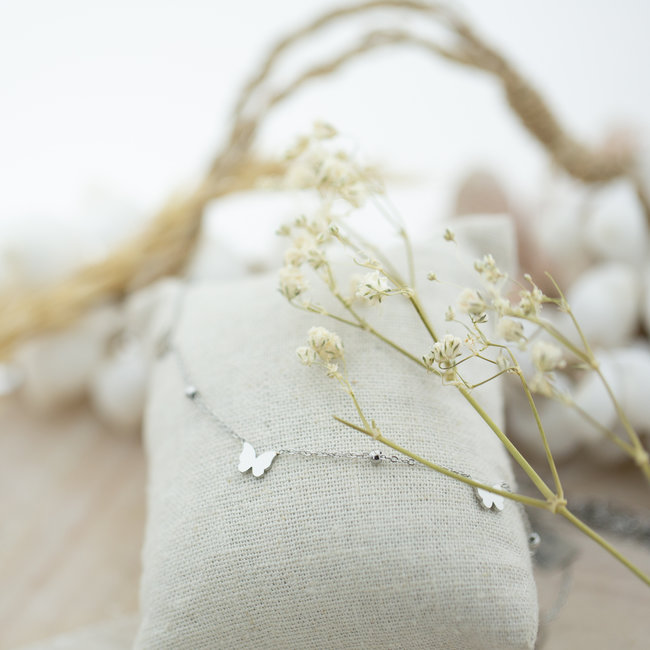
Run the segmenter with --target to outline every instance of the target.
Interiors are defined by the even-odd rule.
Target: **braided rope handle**
[[[592,149],[572,137],[561,125],[541,96],[507,60],[479,37],[462,18],[445,5],[413,0],[371,0],[329,12],[279,41],[271,50],[257,72],[242,89],[234,110],[231,130],[224,147],[219,151],[204,178],[191,193],[172,199],[152,220],[142,232],[101,261],[82,268],[54,287],[25,292],[16,290],[0,297],[4,315],[0,322],[0,358],[6,358],[19,342],[39,334],[68,326],[95,304],[121,298],[128,293],[161,277],[180,272],[199,238],[203,211],[208,202],[231,193],[253,188],[261,177],[282,172],[282,162],[260,160],[252,152],[256,134],[270,112],[308,82],[329,76],[349,61],[379,48],[408,45],[458,64],[487,72],[499,80],[510,106],[523,125],[542,146],[556,165],[575,178],[586,183],[603,183],[626,176],[633,183],[646,214],[650,221],[650,202],[640,180],[635,159],[631,152],[613,155],[611,151]],[[446,46],[408,30],[368,30],[357,43],[303,72],[280,88],[273,88],[271,77],[280,60],[303,41],[335,22],[350,20],[377,10],[412,13],[442,27],[455,42]]]

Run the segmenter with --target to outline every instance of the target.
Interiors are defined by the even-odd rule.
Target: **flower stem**
[[[650,586],[650,577],[630,561],[599,535],[567,509],[566,506],[559,506],[557,512],[564,517],[580,530],[591,538],[607,551],[630,570],[647,585]]]
[[[564,496],[563,489],[555,463],[539,413],[528,385],[521,370],[518,366],[516,371],[527,398],[537,426],[545,451],[547,459],[553,478],[558,498],[563,500]]]
[[[349,427],[365,434],[406,456],[442,474],[458,480],[473,487],[483,489],[490,492],[521,503],[527,505],[544,509],[549,509],[549,505],[547,501],[499,489],[477,481],[446,468],[431,462],[377,433],[368,428],[361,427],[336,416],[333,416],[336,420]]]
[[[463,396],[497,436],[514,459],[521,467],[542,494],[549,500],[555,500],[557,497],[509,439],[484,410],[467,389],[462,386],[457,386],[457,388]]]

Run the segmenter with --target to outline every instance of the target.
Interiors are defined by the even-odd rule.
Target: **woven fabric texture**
[[[146,439],[149,463],[149,509],[141,588],[141,623],[135,647],[148,649],[257,648],[384,648],[505,649],[534,647],[537,629],[537,599],[524,523],[518,505],[507,501],[503,512],[482,510],[472,488],[420,465],[280,455],[261,479],[237,471],[241,445],[184,395],[184,383],[173,353],[155,362],[146,417]],[[247,439],[258,452],[280,448],[367,453],[379,447],[373,440],[334,421],[333,414],[358,422],[350,397],[318,369],[300,366],[295,353],[310,326],[322,325],[340,333],[344,343],[349,374],[362,407],[388,437],[424,457],[488,483],[514,482],[509,460],[499,441],[459,393],[366,333],[290,307],[276,289],[275,274],[233,284],[184,287],[166,283],[153,301],[151,294],[133,307],[134,320],[151,342],[171,323],[178,290],[186,292],[174,339],[197,388],[225,424]],[[505,267],[513,266],[512,231],[508,220],[481,218],[458,227],[458,246],[439,239],[419,253],[419,285],[426,308],[441,335],[447,331],[443,313],[460,286],[476,281],[470,262],[481,253],[477,241]],[[399,295],[365,311],[376,327],[421,357],[432,343],[408,302]],[[476,390],[476,397],[497,422],[503,423],[500,387],[494,381]],[[424,280],[427,269],[455,287]]]

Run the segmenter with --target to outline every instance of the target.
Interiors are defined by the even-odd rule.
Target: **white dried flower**
[[[310,220],[305,222],[304,227],[307,231],[310,234],[314,237],[315,243],[323,243],[331,239],[332,233],[330,227],[332,224],[332,219],[328,210],[321,210]]]
[[[285,251],[284,258],[284,262],[286,266],[295,267],[300,267],[306,260],[306,254],[304,250],[300,248],[293,246]]]
[[[451,367],[454,363],[454,359],[460,355],[462,343],[461,338],[448,334],[441,340],[435,342],[429,354],[422,358],[427,366],[431,366],[436,362],[443,370]]]
[[[359,284],[356,295],[365,299],[372,304],[381,303],[383,297],[390,295],[391,290],[387,278],[379,270],[374,270],[365,275]]]
[[[427,275],[427,279],[430,281],[438,281],[438,279],[437,275],[433,272],[429,272]]]
[[[307,281],[298,268],[294,266],[284,266],[279,272],[280,291],[288,300],[292,300],[309,288]]]
[[[531,355],[533,363],[537,370],[541,373],[551,372],[556,369],[564,367],[565,362],[562,357],[562,352],[560,348],[553,344],[545,341],[538,341],[533,346],[531,350]]]
[[[326,253],[321,249],[316,247],[312,247],[307,252],[307,262],[313,269],[317,270],[326,264],[327,260]]]
[[[524,338],[524,329],[522,323],[509,318],[505,317],[499,320],[497,327],[497,336],[509,342],[521,342]]]
[[[316,121],[313,126],[313,135],[315,139],[321,140],[330,139],[337,136],[338,132],[333,126],[328,123],[321,121]]]
[[[476,260],[474,264],[475,269],[483,278],[487,282],[491,284],[495,284],[500,280],[504,279],[507,276],[497,266],[492,254],[487,254],[480,260]]]
[[[492,307],[500,317],[513,312],[512,307],[510,301],[506,298],[497,293],[492,296]]]
[[[543,301],[545,297],[542,291],[536,286],[534,286],[532,291],[526,290],[520,292],[520,301],[517,307],[513,311],[513,315],[519,315],[523,317],[534,317],[538,316],[541,310]]]
[[[459,295],[457,301],[458,308],[463,312],[475,316],[479,316],[485,313],[488,306],[487,304],[477,291],[466,287]]]
[[[327,363],[325,367],[326,372],[327,376],[331,378],[335,378],[340,377],[340,374],[338,370],[338,364],[332,363]]]
[[[305,136],[300,136],[295,143],[290,149],[285,152],[285,160],[293,160],[303,154],[307,149],[310,143],[309,137]]]
[[[447,361],[451,361],[460,355],[462,342],[460,338],[450,334],[446,334],[442,340],[437,342],[436,345],[441,343],[442,358]]]
[[[317,360],[318,356],[313,348],[306,346],[302,346],[297,348],[296,352],[299,359],[304,365],[310,366],[314,364]]]
[[[546,374],[539,372],[529,381],[529,389],[533,392],[549,398],[554,398],[557,392],[553,384],[553,375]]]
[[[447,228],[446,228],[443,236],[446,242],[447,241],[452,242],[456,242],[455,234],[451,229]]]
[[[361,297],[357,293],[358,289],[363,280],[363,276],[358,273],[353,273],[349,278],[349,296],[346,297],[347,303],[351,305],[355,303],[355,301],[362,301]]]
[[[445,320],[447,321],[451,321],[455,320],[456,315],[454,310],[452,306],[450,306],[452,305],[448,306],[446,311],[445,314]]]
[[[353,163],[345,152],[341,151],[327,155],[321,160],[318,170],[317,186],[321,194],[336,194],[355,207],[360,207],[368,196],[368,189],[357,166]]]
[[[308,332],[308,341],[309,345],[322,360],[329,363],[338,358],[343,358],[343,347],[342,342],[339,336],[323,327],[312,327]]]

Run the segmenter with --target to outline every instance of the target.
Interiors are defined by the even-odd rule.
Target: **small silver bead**
[[[380,452],[374,451],[369,454],[369,458],[373,464],[379,464],[381,461],[381,456]]]
[[[196,387],[192,385],[188,385],[185,389],[185,394],[189,399],[193,399],[197,396],[198,392],[198,391]]]
[[[540,535],[536,532],[532,532],[528,538],[528,542],[531,552],[535,552],[540,545],[541,541]]]

